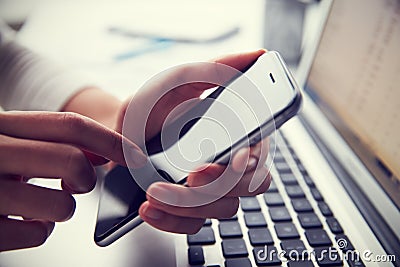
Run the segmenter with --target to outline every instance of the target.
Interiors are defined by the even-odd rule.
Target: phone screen
[[[197,105],[174,121],[158,136],[153,138],[156,145],[151,145],[147,147],[151,162],[155,169],[160,170],[168,175],[170,181],[177,183],[182,182],[189,172],[202,164],[209,162],[229,162],[223,160],[224,156],[234,153],[234,146],[250,145],[271,133],[291,117],[297,113],[300,103],[300,93],[279,55],[275,52],[268,52],[262,56],[241,76],[237,77],[226,86],[215,89]],[[108,245],[141,222],[138,216],[138,208],[145,199],[145,193],[138,184],[136,178],[132,179],[129,169],[119,166],[105,177],[99,204],[98,219],[95,232],[95,242],[100,245]]]
[[[194,108],[182,115],[170,125],[164,128],[157,142],[162,149],[156,153],[152,153],[150,158],[155,167],[167,173],[177,183],[183,180],[193,169],[206,163],[218,161],[222,155],[230,152],[232,147],[240,141],[248,141],[248,145],[252,144],[250,134],[256,132],[263,136],[269,135],[275,127],[274,115],[285,109],[296,96],[296,91],[287,76],[283,66],[275,53],[269,52],[259,58],[257,62],[242,75],[233,80],[230,84],[216,89],[198,105]],[[263,128],[266,124],[270,126],[268,130]]]

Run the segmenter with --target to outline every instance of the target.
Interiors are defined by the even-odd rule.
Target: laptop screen
[[[400,2],[395,0],[373,1],[356,0],[358,1],[334,1],[331,8],[311,69],[306,85],[306,89],[311,96],[358,155],[367,167],[398,205],[400,180],[400,41]]]

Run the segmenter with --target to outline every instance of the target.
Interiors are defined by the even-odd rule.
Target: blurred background
[[[221,55],[263,47],[280,52],[295,72],[308,38],[320,22],[319,1],[275,0],[255,0],[243,1],[221,0],[148,0],[144,1],[124,0],[53,0],[0,0],[0,18],[15,30],[17,41],[41,55],[82,74],[89,82],[106,90],[123,99],[133,94],[152,76],[169,67],[187,62],[207,60]],[[170,246],[171,234],[157,231],[144,224],[136,230],[106,249],[97,247],[93,240],[99,192],[99,185],[95,190],[88,194],[76,196],[77,207],[73,218],[67,222],[57,224],[53,233],[44,245],[38,248],[4,253],[0,254],[0,266],[25,266],[28,261],[30,266],[139,266],[141,262],[149,263],[149,247],[154,246],[154,240],[157,240],[157,249],[164,250],[174,258],[175,252]],[[156,263],[146,266],[158,266],[159,257],[152,257]]]
[[[35,51],[68,67],[81,72],[98,85],[122,98],[132,94],[143,82],[156,73],[171,66],[192,61],[205,60],[224,54],[264,47],[270,50],[278,50],[294,69],[300,60],[307,38],[302,38],[318,24],[318,1],[275,0],[227,1],[194,0],[186,1],[177,0],[163,1],[156,0],[142,1],[125,0],[109,1],[99,1],[85,0],[81,1],[17,0],[0,0],[0,17],[18,32],[17,40]]]

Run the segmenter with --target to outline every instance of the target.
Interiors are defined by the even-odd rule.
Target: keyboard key
[[[286,161],[283,155],[281,154],[275,154],[273,159],[274,163],[286,163]],[[272,155],[272,152],[271,153]]]
[[[330,246],[333,244],[332,243],[328,235],[325,230],[321,229],[313,229],[309,230],[306,230],[305,233],[307,239],[310,245],[310,246],[314,247],[321,246]]]
[[[291,173],[291,170],[289,165],[285,162],[275,162],[274,165],[276,169],[277,169],[280,174],[285,173]]]
[[[314,266],[311,261],[305,260],[307,261],[296,261],[288,262],[288,267],[314,267]]]
[[[326,217],[333,216],[333,214],[329,207],[325,202],[321,201],[319,203],[318,201],[318,206],[322,214]]]
[[[241,197],[240,200],[241,209],[244,211],[260,211],[261,209],[258,201],[256,197]]]
[[[295,153],[292,147],[286,142],[287,146],[287,148],[292,156],[292,158],[294,154],[295,156]]]
[[[311,228],[318,228],[322,227],[322,225],[319,219],[315,213],[309,212],[311,213],[302,213],[298,215],[298,218],[302,227],[306,229]]]
[[[297,179],[294,175],[293,173],[282,173],[284,174],[280,174],[280,177],[282,181],[285,185],[296,185],[298,184]]]
[[[257,247],[253,249],[253,255],[257,266],[272,266],[281,265],[281,261],[278,257],[278,253],[276,248],[273,246],[266,246],[262,247]]]
[[[239,223],[236,221],[223,221],[225,222],[220,222],[219,226],[219,230],[221,238],[227,238],[238,237],[242,237],[242,232]]]
[[[278,192],[271,193],[267,192],[268,193],[264,193],[264,199],[267,205],[270,206],[283,206],[284,204],[284,202],[281,196]]]
[[[211,226],[212,224],[212,222],[210,218],[207,218],[204,223],[203,226]]]
[[[289,196],[289,197],[294,198],[301,198],[305,197],[305,195],[303,191],[300,186],[296,185],[290,185],[292,186],[287,186],[285,187],[286,191]]]
[[[295,238],[299,238],[299,234],[294,224],[292,223],[276,223],[274,227],[277,234],[278,238],[283,239]]]
[[[339,234],[343,233],[343,230],[341,226],[337,220],[336,218],[332,217],[328,218],[327,217],[326,221],[331,231],[335,234]]]
[[[187,235],[187,241],[189,245],[207,245],[216,243],[213,229],[210,227],[202,227],[200,230],[200,231],[195,234],[191,235]]]
[[[243,257],[248,256],[248,254],[245,243],[243,239],[228,239],[222,241],[222,249],[224,257],[228,258],[237,257]]]
[[[278,189],[275,182],[273,181],[275,180],[271,180],[270,186],[269,187],[267,191],[268,192],[278,192]]]
[[[302,164],[300,160],[296,154],[292,154],[292,157],[294,161],[298,164]]]
[[[339,253],[335,248],[329,247],[330,248],[327,247],[323,248],[316,248],[315,251],[315,257],[319,266],[343,266],[343,262],[340,257]]]
[[[189,264],[192,265],[200,265],[205,263],[205,261],[202,247],[200,246],[190,246],[188,249],[188,254]]]
[[[281,242],[281,247],[282,249],[285,253],[285,257],[290,261],[298,261],[307,259],[307,249],[304,244],[300,239],[294,239],[292,240],[285,240]]]
[[[310,187],[315,187],[315,185],[312,179],[312,178],[307,175],[304,175],[304,180],[306,184]]]
[[[299,163],[297,163],[297,166],[300,172],[304,175],[304,174],[307,175],[307,171],[304,166],[303,164]]]
[[[252,267],[250,260],[247,258],[237,258],[235,259],[227,259],[225,262],[225,267]]]
[[[250,241],[251,245],[255,246],[266,245],[270,245],[274,243],[273,239],[269,230],[267,229],[269,228],[252,228],[254,229],[249,229],[248,234]]]
[[[250,228],[253,227],[260,227],[267,226],[267,223],[265,219],[263,214],[260,212],[248,212],[244,214],[244,218],[246,226]]]
[[[354,251],[355,249],[353,245],[347,236],[343,234],[340,234],[335,237],[335,238],[338,248],[344,252],[345,253],[349,252],[347,251]],[[360,260],[360,256],[357,257],[357,254],[354,254],[354,256],[352,256],[351,252],[350,252],[346,255],[348,255],[347,259],[346,259],[350,267],[361,267],[365,266],[361,259]]]
[[[292,220],[290,215],[288,211],[285,207],[272,207],[270,208],[269,209],[269,213],[272,220],[273,221],[275,222],[290,221]]]
[[[355,256],[353,259],[350,255],[347,260],[347,264],[348,263],[350,267],[365,267],[365,266],[361,259],[359,257],[358,260]]]
[[[235,215],[229,218],[217,219],[220,221],[237,221],[237,214],[235,214]]]
[[[321,194],[317,188],[310,188],[311,193],[313,197],[316,201],[323,201],[323,198]]]
[[[291,202],[293,207],[296,212],[308,212],[313,211],[313,209],[311,205],[307,199],[305,198],[295,198],[297,199],[292,199]]]

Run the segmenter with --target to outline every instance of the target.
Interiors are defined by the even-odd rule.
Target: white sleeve
[[[56,111],[60,110],[67,101],[71,97],[80,90],[90,85],[81,77],[72,71],[68,71],[57,65],[35,54],[22,46],[11,40],[13,33],[0,22],[0,106],[6,110],[43,110]]]

